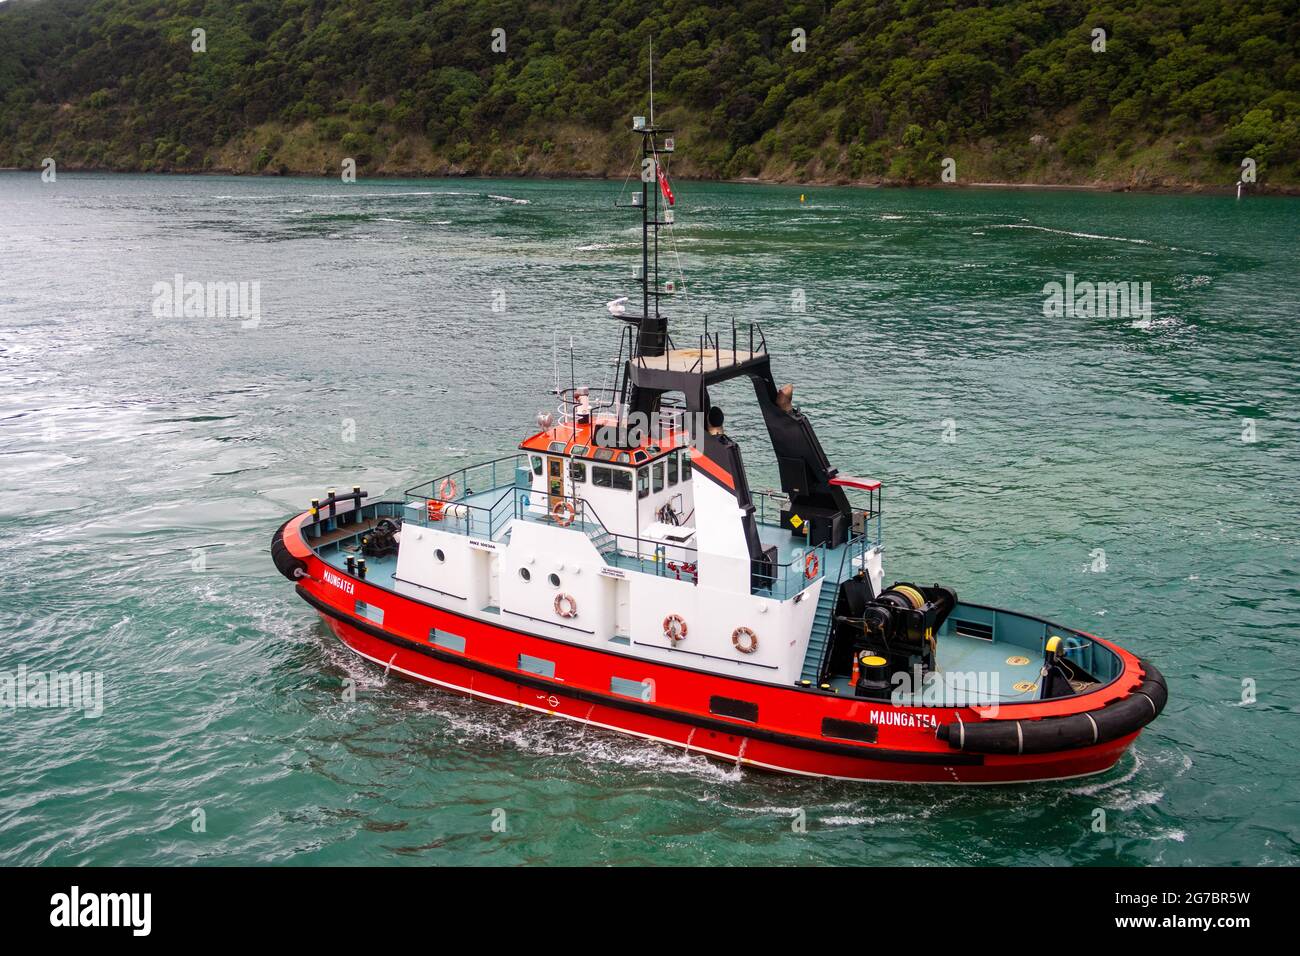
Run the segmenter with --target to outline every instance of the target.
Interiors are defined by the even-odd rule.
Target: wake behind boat
[[[276,530],[271,547],[276,566],[345,646],[384,669],[439,688],[656,741],[738,764],[797,774],[863,780],[944,783],[1001,783],[1074,777],[1108,770],[1167,702],[1166,684],[1154,666],[1104,639],[1030,615],[963,601],[948,587],[884,578],[881,482],[834,469],[789,386],[778,387],[764,333],[755,323],[708,328],[687,344],[674,341],[659,302],[679,289],[659,277],[659,232],[673,226],[675,201],[665,168],[675,143],[650,117],[633,119],[642,154],[640,189],[627,205],[641,216],[640,312],[629,313],[626,297],[610,302],[610,314],[625,323],[614,388],[561,388],[557,414],[544,413],[513,455],[441,475],[391,500],[370,500],[360,486],[320,499]],[[750,380],[779,465],[780,492],[755,491],[711,389],[739,377]]]

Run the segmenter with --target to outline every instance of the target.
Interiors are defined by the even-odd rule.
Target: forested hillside
[[[0,4],[0,166],[35,168],[49,155],[61,168],[337,174],[343,157],[356,158],[359,176],[411,173],[624,175],[631,161],[629,117],[645,111],[648,40],[654,37],[657,118],[678,128],[677,175],[810,181],[938,182],[944,157],[954,157],[958,182],[995,181],[1147,186],[1233,183],[1245,156],[1256,160],[1260,184],[1300,184],[1300,0],[1012,0],[980,4],[951,0],[850,0],[797,3],[758,0],[708,7],[695,0],[448,0],[10,0]]]

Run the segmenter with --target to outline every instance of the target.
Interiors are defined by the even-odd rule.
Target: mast
[[[651,41],[650,58],[649,117],[634,116],[632,131],[642,137],[640,170],[641,189],[639,201],[642,223],[642,258],[639,281],[642,286],[642,308],[639,316],[624,316],[626,320],[636,323],[637,329],[632,341],[629,358],[629,365],[644,357],[662,356],[670,346],[666,318],[660,311],[659,298],[663,293],[659,273],[659,229],[666,224],[661,203],[659,154],[670,151],[662,148],[659,141],[661,136],[672,132],[671,128],[655,126],[654,119],[653,78],[653,46]],[[632,376],[625,374],[620,396],[627,410],[650,416],[657,411],[660,392],[639,388],[629,380]]]

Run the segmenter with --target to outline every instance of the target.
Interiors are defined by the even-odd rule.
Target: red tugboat
[[[833,469],[790,386],[777,387],[763,333],[755,324],[708,330],[686,348],[673,341],[659,303],[674,287],[658,280],[658,233],[673,223],[673,199],[663,166],[674,146],[665,129],[637,117],[632,128],[642,139],[642,186],[629,205],[642,216],[641,314],[628,315],[622,298],[609,307],[625,323],[614,389],[561,388],[559,415],[544,413],[513,455],[446,474],[407,491],[401,500],[370,500],[360,487],[319,500],[275,531],[271,551],[277,567],[346,647],[380,667],[431,686],[656,741],[737,764],[802,775],[873,781],[1004,783],[1076,777],[1108,770],[1167,702],[1166,682],[1154,666],[1106,640],[1032,616],[965,602],[946,586],[885,581],[881,539],[881,484]],[[709,390],[738,376],[750,379],[779,464],[780,493],[751,490],[740,453]]]

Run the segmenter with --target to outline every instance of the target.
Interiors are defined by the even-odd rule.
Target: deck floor
[[[1038,699],[1039,667],[1041,663],[1028,659],[1023,648],[954,634],[944,634],[937,641],[938,663],[935,676],[939,684],[927,694],[913,694],[910,700],[900,700],[900,704],[937,705],[945,701],[954,706],[1025,702]],[[841,695],[850,696],[854,693],[847,677],[835,677],[829,683]],[[942,701],[934,699],[940,685],[945,695]]]
[[[638,364],[648,369],[661,371],[684,372],[716,371],[750,361],[762,353],[756,353],[746,350],[733,350],[729,348],[709,349],[685,348],[683,349],[672,349],[660,356],[642,356],[637,359]]]

